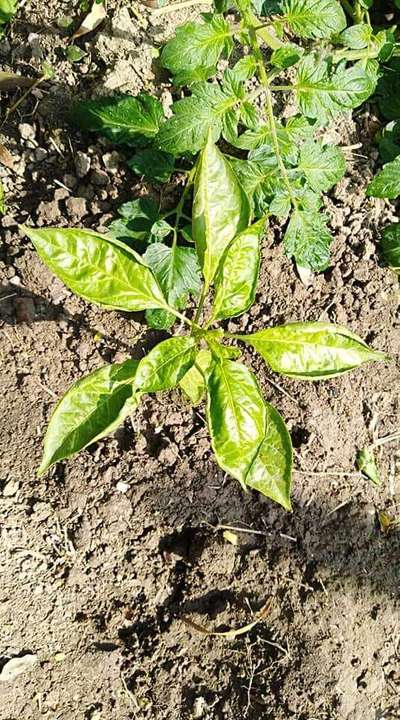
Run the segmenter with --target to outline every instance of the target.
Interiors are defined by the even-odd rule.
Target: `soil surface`
[[[335,237],[331,267],[306,289],[281,251],[281,228],[272,222],[263,246],[263,272],[255,307],[228,327],[247,331],[291,320],[327,320],[345,324],[375,347],[391,354],[393,362],[367,365],[339,379],[312,384],[280,378],[249,352],[247,358],[258,374],[265,396],[286,418],[295,448],[295,479],[292,515],[254,492],[245,493],[218,469],[211,452],[202,407],[192,409],[178,392],[145,399],[134,417],[116,433],[37,480],[43,433],[54,402],[78,377],[104,364],[140,355],[160,338],[143,324],[139,316],[104,312],[73,296],[42,264],[18,224],[105,227],[122,201],[156,191],[131,174],[124,162],[129,153],[93,136],[83,136],[69,127],[66,116],[73,99],[120,91],[136,94],[143,87],[170,104],[172,88],[157,66],[155,48],[184,20],[197,14],[190,10],[153,19],[143,6],[111,2],[102,29],[76,42],[86,54],[79,63],[71,63],[64,57],[71,31],[59,28],[61,15],[72,15],[74,29],[82,16],[77,3],[27,0],[0,44],[0,67],[37,78],[44,60],[53,66],[54,77],[35,88],[3,125],[1,139],[15,160],[13,169],[0,164],[8,211],[1,221],[1,453],[0,720],[129,720],[243,720],[371,720],[400,717],[399,533],[382,533],[377,517],[383,509],[392,517],[400,515],[400,471],[398,442],[379,445],[377,457],[382,483],[377,488],[355,471],[356,450],[399,429],[399,287],[397,277],[381,263],[378,247],[380,228],[397,215],[394,205],[365,197],[365,186],[376,168],[377,153],[372,141],[377,125],[373,103],[340,120],[325,136],[348,147],[348,174],[326,201]],[[247,633],[233,638],[207,636],[186,623],[185,618],[214,630],[236,628],[251,622],[267,601],[270,605],[267,616]],[[1,95],[2,116],[22,92]],[[235,527],[233,539],[221,526]]]

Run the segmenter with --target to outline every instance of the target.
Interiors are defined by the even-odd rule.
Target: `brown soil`
[[[255,356],[247,355],[266,394],[287,420],[295,448],[294,510],[291,515],[254,492],[246,494],[218,469],[210,450],[202,407],[192,410],[177,392],[145,400],[130,424],[39,480],[35,477],[44,429],[55,399],[82,374],[150,347],[158,337],[134,317],[104,312],[76,298],[43,266],[17,225],[71,224],[98,227],[107,223],[121,202],[146,191],[124,166],[125,150],[112,157],[118,167],[109,169],[111,146],[95,137],[85,137],[69,128],[64,117],[72,98],[118,89],[134,93],[142,86],[170,99],[167,81],[154,70],[152,47],[194,12],[168,16],[155,28],[139,5],[111,5],[105,29],[78,42],[89,55],[74,66],[63,57],[68,36],[56,26],[61,14],[79,15],[67,2],[28,0],[0,47],[2,67],[34,76],[44,58],[55,67],[55,77],[23,102],[4,127],[4,141],[16,160],[15,171],[0,166],[9,209],[2,221],[1,292],[2,413],[0,495],[1,522],[0,669],[12,658],[37,655],[35,665],[9,682],[0,682],[0,720],[56,719],[61,720],[182,720],[198,718],[213,720],[374,720],[400,717],[399,534],[380,532],[377,511],[400,514],[400,477],[398,444],[384,444],[377,452],[382,484],[377,488],[355,473],[356,450],[399,429],[399,280],[381,263],[377,246],[380,228],[394,215],[394,206],[365,198],[364,188],[375,167],[373,106],[362,109],[353,123],[348,117],[331,130],[344,145],[363,144],[351,157],[348,175],[327,201],[335,233],[332,266],[306,290],[281,252],[279,227],[272,225],[263,247],[263,275],[255,307],[229,326],[246,330],[297,319],[338,321],[393,357],[392,363],[365,366],[339,379],[312,385],[273,376]],[[206,637],[184,623],[184,618],[221,630],[248,623],[268,599],[272,605],[266,620],[236,639]],[[79,180],[74,162],[79,149],[91,158],[90,173]],[[215,525],[245,528],[233,546]],[[2,109],[13,100],[2,95]]]

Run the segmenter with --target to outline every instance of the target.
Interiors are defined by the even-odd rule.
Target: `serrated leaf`
[[[186,306],[189,295],[198,296],[201,289],[201,276],[196,251],[191,248],[176,246],[172,248],[160,243],[154,243],[147,248],[143,258],[146,263],[152,270],[170,306],[180,310]]]
[[[299,37],[306,38],[328,38],[337,33],[341,32],[346,26],[346,17],[339,0],[283,0],[282,5],[282,12],[287,25],[293,33]]]
[[[209,350],[201,349],[196,355],[194,364],[192,366],[182,378],[179,383],[181,388],[194,406],[198,405],[204,397],[206,392],[206,382],[205,378],[211,369],[212,363],[212,356]]]
[[[192,89],[192,95],[176,102],[172,107],[174,115],[165,122],[161,128],[157,138],[159,148],[176,156],[180,156],[188,153],[195,154],[205,146],[209,133],[215,143],[220,136],[223,125],[223,118],[237,102],[236,97],[227,95],[218,85],[205,82],[195,84]]]
[[[304,49],[301,47],[293,43],[285,43],[283,46],[273,51],[270,61],[273,66],[282,69],[288,68],[296,64],[301,58],[304,53]]]
[[[385,227],[382,234],[381,247],[385,260],[390,267],[396,271],[400,271],[400,223],[392,223]]]
[[[174,337],[161,342],[152,349],[139,363],[135,378],[135,390],[141,393],[151,393],[170,389],[175,387],[193,364],[196,356],[196,342],[194,338],[189,336],[183,337]]]
[[[262,396],[255,376],[243,365],[237,362],[229,360],[217,360],[207,380],[207,418],[213,450],[220,467],[238,480],[244,488],[249,470],[264,436],[265,430],[265,408]]]
[[[302,59],[297,67],[298,75],[294,86],[296,95],[301,111],[306,117],[317,120],[321,123],[327,123],[330,119],[338,114],[354,108],[361,104],[373,93],[376,84],[375,79],[359,64],[346,68],[345,64],[341,63],[331,71],[328,59],[319,59],[311,53]]]
[[[345,172],[346,166],[345,158],[340,148],[335,146],[325,146],[321,141],[308,141],[300,148],[300,158],[298,170],[305,175],[308,185],[316,192],[326,192],[332,188],[343,176]]]
[[[71,118],[72,123],[81,130],[100,133],[117,144],[123,144],[137,146],[146,144],[156,136],[164,120],[164,112],[161,104],[156,98],[141,92],[136,98],[128,95],[122,95],[77,103],[74,108]]]
[[[233,239],[222,257],[214,282],[215,290],[211,322],[239,315],[248,310],[254,301],[258,279],[260,263],[260,255],[259,242],[265,226],[265,221],[259,221],[238,235]]]
[[[289,257],[293,257],[298,265],[305,267],[317,272],[321,272],[328,267],[330,257],[329,248],[333,239],[331,234],[327,227],[327,217],[315,210],[299,210],[295,209],[292,213],[284,238],[285,253]]]
[[[376,485],[380,485],[381,483],[377,466],[375,460],[373,447],[368,447],[358,451],[356,461],[356,465],[358,469],[361,472]]]
[[[39,255],[45,263],[73,292],[87,300],[109,309],[116,309],[133,312],[150,308],[166,308],[166,301],[158,284],[150,269],[142,263],[141,258],[129,248],[116,240],[87,230],[55,228],[38,229],[22,228],[33,243]]]
[[[267,214],[269,210],[269,206],[275,195],[279,195],[283,193],[285,187],[282,180],[277,163],[275,154],[264,156],[263,161],[242,160],[236,159],[230,161],[244,190],[251,201],[252,207],[255,216],[260,218]]]
[[[366,194],[373,197],[393,199],[397,198],[400,194],[400,154],[392,162],[385,164],[383,168],[370,183],[367,188]]]
[[[145,177],[148,180],[162,184],[168,182],[174,169],[175,161],[173,155],[153,148],[146,148],[135,154],[127,163],[130,168],[136,175]]]
[[[313,129],[305,117],[297,116],[288,120],[285,126],[279,121],[275,121],[276,129],[275,127],[281,156],[285,163],[296,164],[298,159],[300,143],[312,135]],[[234,146],[241,148],[259,152],[252,152],[248,155],[250,160],[262,161],[268,156],[274,157],[274,148],[270,125],[260,125],[257,129],[245,131],[238,139]],[[268,164],[272,164],[270,160]]]
[[[153,241],[152,230],[160,218],[158,205],[150,198],[144,197],[122,204],[117,210],[120,217],[109,224],[107,228],[112,237],[129,244],[132,241],[136,242],[144,241],[147,243]]]
[[[137,402],[133,392],[133,385],[138,365],[138,360],[129,360],[122,363],[102,367],[84,377],[72,385],[56,406],[50,419],[44,442],[44,454],[37,474],[42,475],[53,463],[71,456],[115,430],[136,406]]]
[[[193,214],[192,229],[197,251],[207,289],[213,280],[222,256],[229,243],[238,233],[246,228],[249,222],[250,214],[249,202],[229,162],[213,142],[211,133],[206,146],[199,157],[194,185]]]
[[[228,58],[233,46],[231,28],[222,15],[203,14],[203,23],[189,22],[177,28],[175,36],[166,43],[161,54],[161,64],[173,74],[175,85],[188,85],[200,80],[206,80],[215,73],[217,63],[222,54]]]
[[[388,359],[384,354],[369,348],[359,337],[342,326],[319,322],[297,322],[263,330],[250,335],[242,335],[236,336],[245,343],[251,345],[264,359],[272,370],[287,376],[307,380],[318,380],[331,378],[357,367],[365,362],[383,360]]]
[[[291,439],[283,419],[274,407],[268,403],[265,403],[266,413],[264,438],[246,476],[246,485],[258,491],[265,496],[279,503],[287,510],[291,511],[292,459],[292,446]]]

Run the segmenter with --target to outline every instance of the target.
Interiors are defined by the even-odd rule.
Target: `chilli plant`
[[[36,229],[24,228],[44,262],[73,291],[84,298],[108,309],[128,311],[150,311],[166,313],[181,322],[173,336],[160,342],[140,361],[133,359],[99,368],[73,385],[55,407],[46,433],[40,475],[56,462],[69,457],[111,432],[133,412],[144,394],[165,391],[180,386],[195,405],[206,395],[207,419],[213,451],[220,467],[239,481],[243,489],[253,488],[290,510],[292,451],[290,436],[283,420],[275,408],[264,400],[256,376],[240,360],[240,342],[258,352],[272,370],[288,377],[307,380],[322,380],[338,376],[367,361],[384,359],[385,355],[371,349],[349,330],[333,324],[317,322],[296,322],[262,329],[252,334],[234,334],[224,329],[223,321],[246,312],[254,302],[260,266],[260,244],[265,225],[265,219],[252,222],[251,205],[229,161],[215,145],[213,133],[209,132],[208,139],[191,173],[193,188],[191,223],[195,249],[177,246],[177,230],[170,248],[158,242],[151,245],[159,259],[151,265],[131,247],[111,235],[103,235],[89,230],[56,228]],[[175,295],[188,299],[190,292],[197,297],[197,308],[183,315],[173,302]]]

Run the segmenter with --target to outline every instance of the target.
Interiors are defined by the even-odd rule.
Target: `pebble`
[[[74,176],[70,174],[65,174],[62,180],[64,185],[71,189],[73,189],[77,184],[77,178]]]
[[[27,140],[33,140],[35,137],[35,131],[34,127],[27,123],[22,123],[18,125],[18,129],[22,139]]]
[[[105,153],[102,157],[103,162],[106,169],[111,172],[115,172],[118,170],[121,157],[117,151],[113,151],[111,152]]]
[[[76,171],[78,178],[83,178],[89,172],[91,165],[91,158],[87,155],[81,151],[77,151],[75,159],[75,165]]]
[[[87,203],[85,198],[77,197],[69,197],[65,202],[66,208],[69,215],[77,219],[81,219],[83,217],[88,214]]]
[[[38,661],[37,655],[27,654],[22,657],[16,658],[12,658],[4,665],[0,674],[0,682],[8,682],[14,680],[19,675],[32,670]]]
[[[15,495],[18,492],[19,488],[19,482],[14,480],[10,480],[5,486],[3,490],[3,496],[6,497],[11,497]]]
[[[130,489],[130,485],[128,483],[121,481],[119,481],[116,486],[116,490],[121,493],[126,493]]]
[[[55,200],[47,202],[45,201],[40,202],[37,209],[37,213],[38,219],[44,224],[50,224],[57,221],[59,218],[61,213],[58,201]]]
[[[34,154],[34,158],[36,162],[41,162],[47,158],[47,150],[45,150],[45,149],[40,147],[35,150]]]
[[[96,170],[92,172],[91,176],[91,180],[94,185],[102,187],[107,185],[109,183],[109,179],[107,174],[105,171],[101,170]]]

